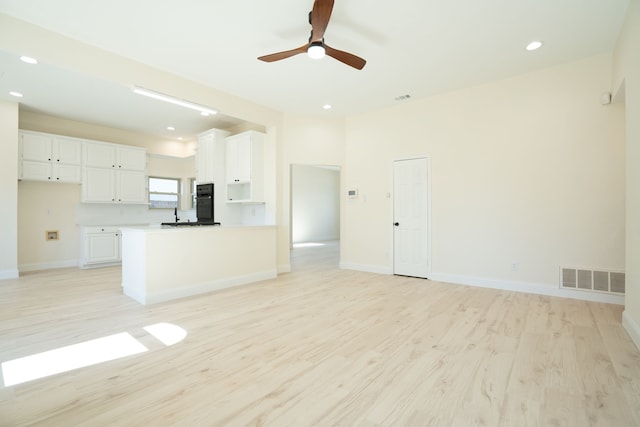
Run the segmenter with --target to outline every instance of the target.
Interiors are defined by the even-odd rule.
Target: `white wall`
[[[291,196],[290,168],[292,164],[314,164],[343,166],[345,155],[345,123],[344,119],[324,118],[294,114],[284,114],[279,136],[281,143],[278,154],[278,184],[277,188],[278,194],[278,272],[290,271],[289,256],[291,237],[290,206]],[[341,192],[344,187],[341,181]]]
[[[0,279],[14,278],[18,276],[18,266],[17,217],[18,207],[17,186],[18,168],[17,164],[18,152],[18,104],[0,101],[0,149],[1,153],[0,160]]]
[[[626,115],[626,271],[626,285],[625,308],[623,316],[623,324],[634,340],[635,344],[640,348],[640,167],[640,97],[640,0],[631,0],[623,28],[616,49],[614,59],[614,74],[613,85],[618,91],[616,98],[624,98],[619,102],[624,103]]]
[[[292,177],[292,243],[320,241],[338,240],[340,235],[340,169],[319,166],[303,165],[292,165],[291,171]]]
[[[624,270],[624,116],[621,107],[600,105],[600,93],[611,90],[611,55],[602,55],[549,69],[353,117],[347,120],[346,162],[344,173],[347,187],[360,189],[359,202],[347,205],[343,235],[343,264],[374,271],[392,272],[392,199],[386,196],[391,190],[392,160],[428,155],[431,161],[432,243],[432,277],[461,282],[521,284],[557,288],[560,265]],[[512,271],[512,263],[518,264],[518,271]]]
[[[78,265],[80,244],[77,209],[80,199],[80,185],[30,181],[19,181],[18,186],[18,262],[20,271],[26,271],[39,269],[69,267]],[[59,232],[59,240],[46,240],[45,235],[48,230],[54,230]]]

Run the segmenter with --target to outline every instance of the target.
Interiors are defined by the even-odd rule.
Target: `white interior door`
[[[420,158],[416,159],[394,161],[394,274],[426,278],[429,272],[429,243],[428,168],[428,158]]]

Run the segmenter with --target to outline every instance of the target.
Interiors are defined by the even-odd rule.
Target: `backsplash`
[[[106,225],[130,225],[159,224],[163,222],[171,222],[175,220],[174,211],[171,209],[149,209],[144,205],[132,205],[92,204],[79,203],[76,208],[76,212],[77,224],[83,226]],[[181,221],[196,221],[196,215],[195,210],[178,211],[178,216]]]

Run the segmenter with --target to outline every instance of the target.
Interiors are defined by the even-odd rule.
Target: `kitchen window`
[[[180,179],[174,178],[153,177],[149,177],[149,207],[153,209],[171,209],[179,207],[180,193],[179,195],[180,183]]]

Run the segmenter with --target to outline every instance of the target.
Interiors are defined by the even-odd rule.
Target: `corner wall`
[[[640,347],[640,166],[640,29],[640,0],[631,0],[616,48],[614,58],[614,70],[613,85],[616,90],[620,88],[625,92],[616,96],[624,98],[626,119],[625,124],[626,140],[626,283],[625,310],[623,314],[623,325],[630,335],[639,349]]]
[[[432,279],[551,294],[558,292],[559,266],[568,266],[613,270],[624,269],[624,111],[620,106],[600,104],[601,93],[611,90],[611,55],[602,55],[500,81],[353,117],[347,119],[346,162],[343,175],[348,188],[358,188],[360,197],[346,206],[343,243],[343,264],[370,271],[391,273],[393,269],[392,165],[394,160],[428,156],[431,162],[431,229]]]
[[[17,194],[18,184],[18,104],[0,101],[0,150],[2,154],[0,158],[0,217],[3,221],[0,221],[0,279],[18,278],[17,258],[18,250],[16,222],[17,224],[18,198]]]

